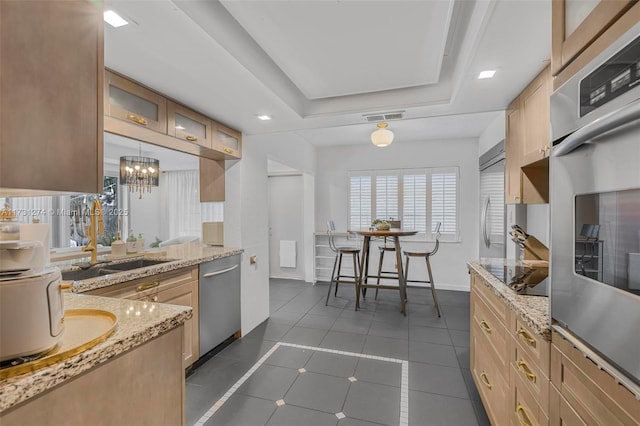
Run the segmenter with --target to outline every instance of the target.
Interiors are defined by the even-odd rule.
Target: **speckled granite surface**
[[[522,320],[547,341],[551,341],[551,333],[549,311],[549,301],[548,297],[521,295],[517,294],[484,268],[476,261],[468,262],[469,269],[475,271],[485,280],[481,281],[486,285],[514,311],[519,315]],[[497,265],[517,265],[519,261],[504,259],[483,259],[484,262],[489,260]]]
[[[160,335],[180,325],[193,316],[191,308],[165,304],[83,295],[70,294],[65,294],[65,309],[100,309],[114,313],[117,317],[118,321],[116,330],[107,340],[79,354],[57,364],[29,373],[0,381],[0,412],[7,409],[68,380],[116,356]]]
[[[162,260],[170,260],[169,262],[121,272],[74,282],[72,288],[73,292],[80,293],[101,288],[128,281],[199,264],[205,262],[242,253],[244,251],[236,248],[207,246],[199,243],[190,243],[171,246],[148,252],[138,258],[142,258]],[[81,269],[76,266],[71,266],[72,261],[56,265],[63,271]],[[130,261],[137,258],[127,258],[122,260],[113,260],[112,264]],[[108,269],[108,264],[104,265]]]

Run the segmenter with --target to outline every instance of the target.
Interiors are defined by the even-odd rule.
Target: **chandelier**
[[[139,200],[144,192],[151,192],[151,188],[159,186],[159,160],[153,158],[140,156],[126,156],[120,157],[120,184],[128,186],[130,193],[135,192],[139,194]]]
[[[385,147],[389,145],[393,142],[394,135],[392,131],[387,129],[389,123],[381,122],[377,124],[378,129],[371,133],[371,140],[374,145],[378,147]]]

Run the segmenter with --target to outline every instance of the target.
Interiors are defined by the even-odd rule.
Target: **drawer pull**
[[[517,415],[520,425],[525,426],[533,426],[533,424],[529,418],[529,416],[528,416],[525,408],[522,404],[518,403],[516,410]]]
[[[156,281],[152,282],[139,285],[136,288],[136,292],[141,292],[159,286],[159,281]]]
[[[483,329],[488,333],[491,333],[492,331],[492,329],[485,320],[482,320],[480,324]]]
[[[519,371],[524,375],[528,378],[527,379],[533,383],[536,383],[536,376],[531,370],[526,362],[521,360],[517,362],[518,371]]]
[[[531,346],[535,348],[536,346],[536,341],[525,329],[521,328],[517,331],[517,333],[519,338]]]
[[[223,149],[224,152],[229,154],[233,154],[234,150],[230,148],[226,147],[224,148]]]
[[[490,389],[492,388],[492,385],[489,380],[486,373],[483,371],[480,376],[482,379],[482,380],[487,388]]]
[[[190,135],[185,136],[186,140],[189,141],[194,142],[198,141],[198,137]]]
[[[147,126],[147,120],[139,116],[132,114],[127,114],[126,118],[138,124],[142,125]]]

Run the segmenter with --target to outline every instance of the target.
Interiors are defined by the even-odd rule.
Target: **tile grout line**
[[[399,359],[338,350],[283,342],[278,342],[266,353],[219,399],[193,426],[203,426],[222,406],[249,377],[281,346],[296,348],[361,358],[390,362],[402,365],[400,415],[399,426],[408,426],[408,408],[409,404],[408,395],[408,361]]]
[[[401,389],[400,412],[400,417],[399,426],[408,426],[409,418],[409,399],[408,380],[409,378],[408,373],[409,365],[408,361],[402,361],[402,368]]]
[[[275,351],[280,346],[280,342],[277,342],[236,382],[214,405],[196,422],[194,426],[203,426],[213,414],[219,410],[222,406],[235,392]]]

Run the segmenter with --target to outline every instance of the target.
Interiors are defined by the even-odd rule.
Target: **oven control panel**
[[[640,37],[638,37],[606,61],[599,67],[582,79],[579,86],[580,96],[580,118],[608,102],[625,93],[640,84]]]

